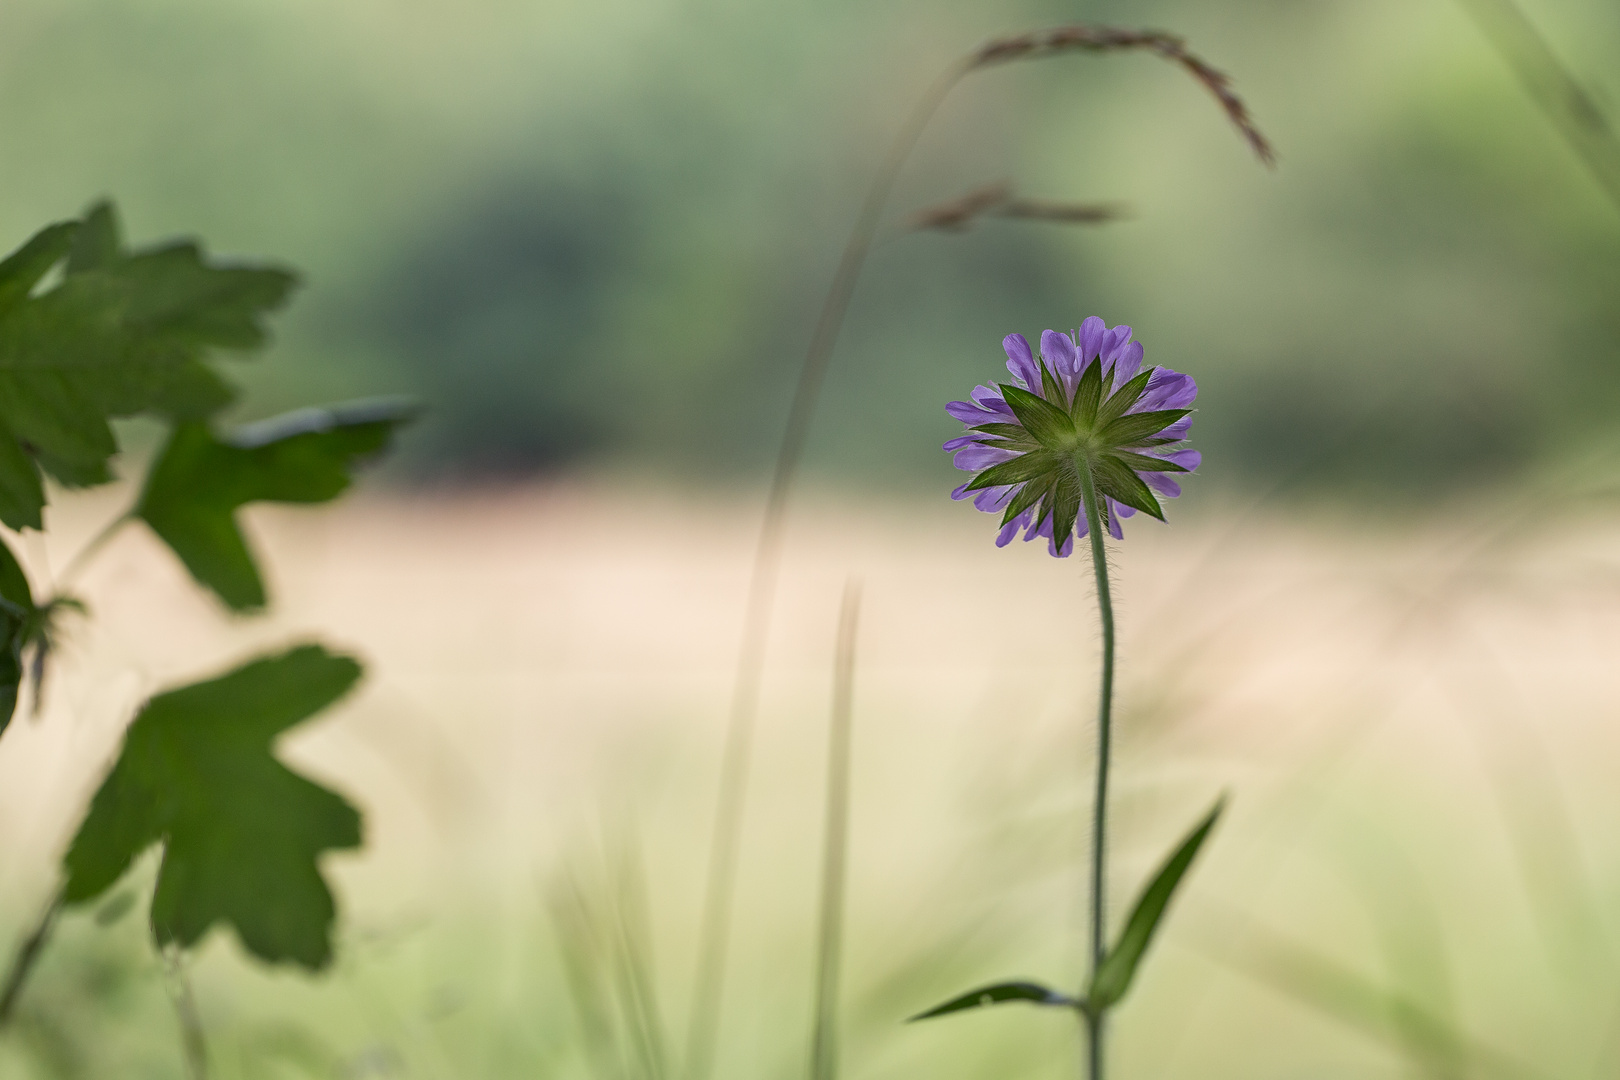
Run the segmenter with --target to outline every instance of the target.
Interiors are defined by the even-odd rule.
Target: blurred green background
[[[104,194],[118,198],[135,240],[201,234],[218,251],[285,260],[308,275],[269,362],[246,367],[251,414],[340,395],[407,392],[432,405],[400,460],[406,475],[443,480],[609,468],[721,483],[762,479],[813,320],[864,185],[904,112],[945,62],[993,34],[1076,20],[1171,28],[1229,74],[1282,155],[1275,173],[1259,167],[1204,92],[1178,70],[1144,55],[1057,59],[990,70],[962,85],[929,130],[892,203],[896,216],[1003,177],[1035,197],[1128,202],[1132,218],[1096,229],[991,221],[965,235],[903,236],[875,252],[850,316],[811,445],[812,466],[826,477],[923,490],[954,475],[936,445],[953,430],[938,405],[999,371],[1002,334],[1075,324],[1090,312],[1136,326],[1151,359],[1195,374],[1203,388],[1198,434],[1215,478],[1263,483],[1300,462],[1331,491],[1422,491],[1502,475],[1587,437],[1620,406],[1620,218],[1455,0],[1328,2],[743,3],[738,0],[511,0],[51,2],[8,3],[0,54],[0,234],[8,243]],[[1620,7],[1594,0],[1543,0],[1526,8],[1572,70],[1604,93],[1620,43]]]

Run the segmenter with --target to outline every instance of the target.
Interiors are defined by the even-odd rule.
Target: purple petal
[[[1192,417],[1188,416],[1167,427],[1158,433],[1158,437],[1179,440],[1186,438],[1190,430],[1192,422]]]
[[[1012,521],[1003,526],[997,536],[995,543],[998,548],[1006,546],[1023,526],[1023,514]]]
[[[1034,360],[1029,343],[1022,334],[1014,333],[1004,337],[1003,346],[1008,358],[1007,365],[1009,371],[1027,387],[1038,390],[1040,383],[1039,370]]]
[[[1014,452],[980,444],[976,444],[957,451],[953,460],[954,466],[960,470],[969,471],[977,471],[1012,459],[1018,455]]]
[[[1160,453],[1155,455],[1180,466],[1190,472],[1198,469],[1202,459],[1201,452],[1195,449],[1183,448]]]
[[[1169,475],[1162,473],[1145,473],[1140,474],[1147,485],[1164,496],[1170,498],[1178,497],[1182,492],[1181,485]]]
[[[968,490],[968,486],[972,481],[968,481],[952,490],[950,494],[951,499],[957,501],[973,497],[977,493]]]
[[[1115,540],[1123,540],[1123,535],[1122,528],[1118,518],[1115,513],[1115,505],[1111,498],[1108,502],[1107,529],[1110,534]]]
[[[989,411],[999,420],[1005,420],[1016,422],[1016,416],[1005,402],[1004,398],[999,390],[980,385],[976,386],[971,396],[974,402],[984,409]]]
[[[1112,504],[1114,510],[1120,518],[1128,518],[1132,516],[1137,512],[1135,508],[1124,504]]]
[[[1106,363],[1111,363],[1118,358],[1132,334],[1132,327],[1121,323],[1107,332],[1103,339],[1100,350],[1100,359]]]
[[[1197,391],[1196,382],[1189,376],[1164,367],[1155,370],[1143,395],[1131,411],[1138,412],[1190,407],[1196,397]]]
[[[1121,351],[1114,368],[1114,386],[1120,386],[1135,376],[1140,369],[1144,353],[1144,349],[1140,342],[1130,342]]]
[[[996,414],[983,409],[972,403],[961,401],[953,401],[946,404],[945,411],[952,417],[963,423],[971,426],[994,421],[1000,418]]]
[[[1106,328],[1104,320],[1097,316],[1090,316],[1083,321],[1078,331],[1079,351],[1082,366],[1098,357]]]
[[[1067,558],[1072,554],[1075,544],[1075,539],[1072,533],[1066,538],[1061,549],[1056,548],[1051,539],[1048,540],[1049,552],[1053,557],[1062,558]]]
[[[981,511],[989,513],[1002,511],[1011,500],[1015,492],[1023,486],[1021,484],[998,486],[984,489],[974,501],[974,505]]]
[[[1055,374],[1068,381],[1079,373],[1076,347],[1066,334],[1049,329],[1042,332],[1041,349],[1042,358]]]
[[[974,444],[987,437],[984,433],[973,432],[953,438],[943,444],[942,449],[948,453],[959,449],[964,446]]]

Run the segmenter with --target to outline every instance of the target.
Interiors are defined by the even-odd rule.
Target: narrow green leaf
[[[973,430],[993,437],[994,442],[986,441],[984,445],[995,445],[1017,450],[1021,452],[1042,449],[1041,444],[1022,425],[1005,423],[978,425]]]
[[[1134,471],[1112,456],[1104,454],[1098,457],[1092,465],[1094,478],[1101,492],[1119,502],[1148,514],[1162,521],[1164,517],[1163,511],[1154,494]]]
[[[1095,974],[1086,997],[1087,1006],[1097,1012],[1105,1011],[1123,998],[1162,919],[1173,895],[1224,808],[1224,795],[1201,822],[1193,829],[1159,870],[1138,899],[1118,940]]]
[[[961,1011],[1007,1002],[1022,1001],[1039,1005],[1073,1007],[1077,1004],[1072,998],[1032,982],[1005,982],[980,987],[907,1019],[908,1023]]]
[[[1061,451],[1072,446],[1075,435],[1075,425],[1065,412],[1038,395],[1009,384],[1002,384],[1000,388],[1008,405],[1028,432],[1049,450]]]
[[[334,498],[348,486],[354,461],[383,450],[395,428],[415,414],[414,408],[396,403],[364,404],[303,410],[241,429],[228,439],[217,439],[203,422],[178,424],[149,473],[135,512],[171,547],[197,581],[212,590],[232,609],[242,611],[263,607],[266,595],[255,561],[233,515],[240,506],[257,501],[316,503]]]
[[[67,253],[79,228],[79,222],[57,222],[43,229],[17,250],[0,262],[0,315],[25,301],[41,280]]]
[[[1124,415],[1140,398],[1155,368],[1150,367],[1140,372],[1106,399],[1099,408],[1096,421],[1098,426],[1103,427]]]
[[[1107,445],[1113,447],[1126,447],[1138,445],[1144,440],[1157,435],[1163,429],[1190,414],[1190,409],[1173,409],[1127,414],[1116,419],[1100,430],[1099,438]]]
[[[983,488],[1021,483],[1046,475],[1057,468],[1059,459],[1056,455],[1044,450],[1027,453],[1009,461],[993,465],[977,475],[967,486],[967,490],[979,490]]]
[[[323,851],[356,847],[361,843],[359,813],[341,797],[287,769],[271,753],[275,738],[345,696],[362,673],[356,661],[309,644],[247,664],[219,678],[164,693],[147,702],[126,732],[121,753],[96,795],[63,860],[63,902],[72,906],[91,902],[111,888],[145,849],[160,843],[164,849],[151,905],[151,928],[158,943],[191,947],[217,922],[229,923],[249,952],[269,962],[291,961],[314,971],[329,963],[335,904],[316,861]]]
[[[1077,427],[1084,431],[1094,431],[1102,390],[1101,361],[1094,361],[1085,368],[1081,375],[1071,409],[1071,414]]]
[[[25,572],[8,545],[0,539],[0,733],[4,732],[15,712],[24,671],[22,656],[36,608]]]

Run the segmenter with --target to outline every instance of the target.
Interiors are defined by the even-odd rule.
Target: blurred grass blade
[[[1223,795],[1208,814],[1181,843],[1137,900],[1120,938],[1096,972],[1087,995],[1087,1004],[1099,1013],[1115,1004],[1125,995],[1176,890],[1223,810],[1226,800]]]
[[[665,1080],[670,1074],[667,1041],[658,1000],[654,972],[652,937],[641,853],[634,834],[626,834],[620,845],[617,874],[613,883],[613,902],[616,938],[616,969],[621,1009],[628,1032],[646,1080]]]
[[[810,1070],[811,1080],[833,1080],[838,1070],[837,1014],[848,847],[853,690],[856,633],[859,618],[860,586],[853,578],[845,586],[837,629],[832,716],[829,729],[826,812]]]
[[[625,1073],[619,1051],[605,984],[602,935],[579,883],[575,877],[564,871],[546,892],[569,992],[580,1021],[587,1063],[595,1080],[623,1080]]]
[[[908,1023],[961,1011],[1008,1002],[1024,1001],[1039,1005],[1076,1007],[1078,1003],[1072,998],[1033,982],[1005,982],[980,987],[907,1019]]]
[[[1240,935],[1221,934],[1218,948],[1207,950],[1214,958],[1312,1008],[1404,1054],[1424,1075],[1437,1076],[1432,1070],[1436,1062],[1462,1062],[1461,1075],[1499,1080],[1542,1080],[1546,1076],[1520,1060],[1485,1045],[1406,996],[1385,989],[1315,951],[1272,932],[1251,927]],[[1241,936],[1241,950],[1231,942]]]

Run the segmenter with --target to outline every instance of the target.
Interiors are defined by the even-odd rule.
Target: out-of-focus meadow
[[[1118,548],[1122,670],[1115,910],[1190,819],[1224,789],[1234,800],[1118,1023],[1118,1076],[1608,1076],[1620,1068],[1618,733],[1620,517],[1614,502],[1620,218],[1454,0],[1408,3],[756,4],[705,2],[28,3],[9,5],[0,37],[0,232],[8,245],[103,194],[116,195],[136,241],[195,232],[218,251],[282,259],[307,277],[268,354],[241,363],[246,417],[338,396],[411,392],[429,409],[367,492],[335,509],[249,513],[277,603],[269,621],[230,621],[144,533],[123,534],[81,581],[97,621],[70,631],[38,722],[19,719],[0,747],[0,917],[20,934],[50,891],[52,868],[135,705],[153,691],[315,632],[367,657],[362,694],[285,744],[287,756],[366,810],[367,847],[328,860],[342,906],[337,967],[320,979],[264,970],[216,933],[193,978],[218,1077],[661,1077],[680,1056],[718,762],[763,487],[807,337],[864,183],[905,110],[945,63],[990,35],[1077,20],[1170,28],[1232,77],[1282,158],[1268,174],[1185,74],[1147,56],[1058,59],[975,75],[947,102],[896,190],[896,216],[1003,177],[1034,197],[1126,203],[1128,219],[1089,229],[989,220],[964,235],[890,235],[867,266],[813,431],[770,643],[717,1076],[800,1076],[805,1068],[834,625],[845,580],[861,578],[844,1052],[849,1077],[1073,1075],[1075,1034],[1066,1018],[1013,1008],[907,1028],[902,1018],[970,984],[1018,974],[1072,986],[1083,966],[1081,873],[1096,630],[1084,564],[990,545],[989,520],[950,502],[944,404],[999,370],[999,338],[1100,314],[1135,325],[1149,357],[1199,379],[1201,469],[1163,527],[1137,518]],[[176,1022],[139,913],[67,916],[0,1048],[0,1077],[180,1076]],[[1620,38],[1620,12],[1591,0],[1525,5],[1568,65],[1602,92]],[[57,569],[122,504],[108,492],[63,497],[23,554]],[[602,977],[599,1014],[578,973]]]

